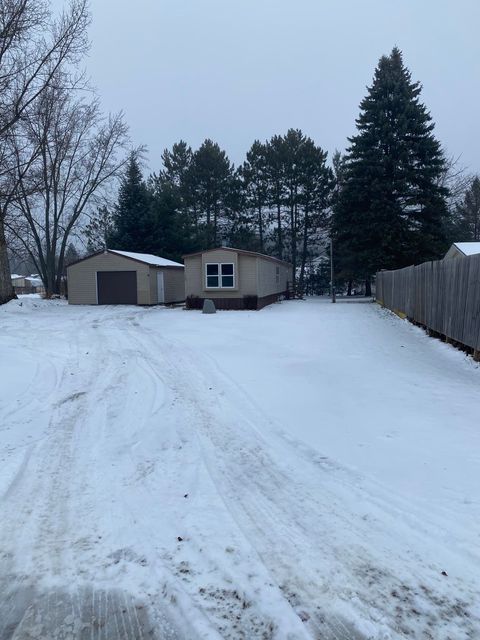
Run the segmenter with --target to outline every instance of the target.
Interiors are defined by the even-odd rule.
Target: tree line
[[[46,0],[7,0],[0,12],[0,270],[0,303],[14,297],[9,274],[9,256],[26,258],[40,275],[48,294],[61,292],[66,263],[86,253],[106,247],[158,254],[177,260],[186,253],[225,244],[269,254],[292,263],[292,279],[298,287],[317,293],[328,286],[326,246],[333,239],[337,282],[343,288],[362,280],[368,293],[372,276],[381,268],[391,269],[441,257],[451,241],[480,240],[480,179],[456,168],[434,135],[434,122],[420,98],[421,85],[413,80],[398,48],[380,59],[356,121],[356,130],[343,154],[335,152],[329,160],[326,151],[300,129],[293,129],[264,141],[255,140],[237,168],[217,143],[207,138],[196,150],[182,140],[163,152],[160,170],[145,177],[143,170],[145,149],[132,147],[122,114],[103,115],[99,102],[81,70],[88,47],[87,31],[90,19],[85,0],[74,0],[55,18]]]
[[[219,145],[207,139],[195,152],[182,140],[162,154],[162,170],[144,180],[138,158],[132,154],[120,186],[118,201],[113,209],[99,212],[103,222],[100,226],[95,222],[86,229],[90,249],[97,249],[103,245],[120,249],[133,248],[142,252],[155,253],[178,260],[186,252],[215,247],[223,244],[263,252],[291,261],[303,286],[308,257],[318,255],[328,231],[331,200],[334,183],[333,171],[327,164],[327,153],[299,130],[290,129],[284,136],[276,135],[266,142],[254,141],[243,164],[235,168]]]
[[[179,259],[183,253],[225,244],[267,253],[291,262],[298,286],[304,289],[308,281],[317,283],[317,289],[325,289],[325,243],[333,238],[338,283],[350,292],[353,282],[362,281],[369,295],[371,278],[379,269],[393,269],[442,257],[451,241],[479,240],[480,234],[480,179],[476,176],[467,176],[448,158],[434,134],[434,123],[425,105],[420,101],[421,85],[413,81],[399,49],[394,47],[390,55],[381,57],[367,95],[361,103],[356,135],[349,138],[350,145],[344,154],[335,153],[329,166],[326,152],[301,131],[292,129],[265,142],[254,141],[241,165],[235,169],[224,150],[208,139],[194,152],[183,140],[162,154],[162,169],[144,182],[138,162],[132,157],[120,190],[118,203],[108,215],[109,229],[101,241],[124,249],[133,246]]]

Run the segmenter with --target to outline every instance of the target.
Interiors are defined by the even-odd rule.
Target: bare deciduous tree
[[[101,114],[97,99],[87,103],[83,97],[77,98],[71,91],[57,87],[51,87],[46,90],[16,127],[16,134],[12,140],[12,149],[16,159],[12,180],[18,184],[7,225],[34,260],[48,294],[60,293],[65,253],[73,232],[84,214],[90,209],[98,207],[99,198],[112,179],[116,177],[126,162],[127,128],[120,114],[105,119]],[[28,172],[21,172],[28,158],[35,157]]]
[[[17,158],[12,154],[14,130],[28,114],[45,90],[58,83],[59,75],[66,66],[76,64],[88,48],[87,31],[89,16],[86,0],[71,0],[66,10],[56,19],[52,18],[49,3],[43,0],[1,0],[0,5],[0,305],[14,297],[10,276],[4,225],[5,215],[16,196],[19,176],[25,177],[34,158],[22,153],[24,165],[17,167],[16,175],[12,170],[12,163],[17,166]],[[63,80],[67,77],[63,71]]]

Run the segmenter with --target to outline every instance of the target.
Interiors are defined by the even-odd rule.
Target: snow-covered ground
[[[382,640],[402,638],[456,640],[480,638],[480,368],[464,355],[374,305],[315,300],[285,302],[257,312],[222,312],[212,316],[180,309],[119,307],[70,307],[62,302],[26,297],[0,308],[0,640],[49,639],[263,639]]]

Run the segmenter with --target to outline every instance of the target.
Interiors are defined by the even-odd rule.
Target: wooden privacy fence
[[[474,255],[429,262],[392,271],[381,271],[376,274],[376,298],[379,303],[393,311],[443,336],[450,341],[454,341],[473,349],[476,358],[480,357],[480,255]]]

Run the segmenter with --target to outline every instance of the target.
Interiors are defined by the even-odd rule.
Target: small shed
[[[452,244],[443,259],[462,257],[480,254],[480,242],[458,242]]]
[[[199,308],[206,298],[213,299],[218,309],[259,309],[278,300],[288,289],[288,283],[292,277],[292,265],[282,260],[259,253],[227,247],[220,248],[184,255],[185,273],[185,294],[188,308]]]
[[[68,297],[69,304],[128,304],[149,305],[181,302],[185,300],[184,268],[182,264],[154,255],[108,249],[93,254],[69,265],[67,269]]]

